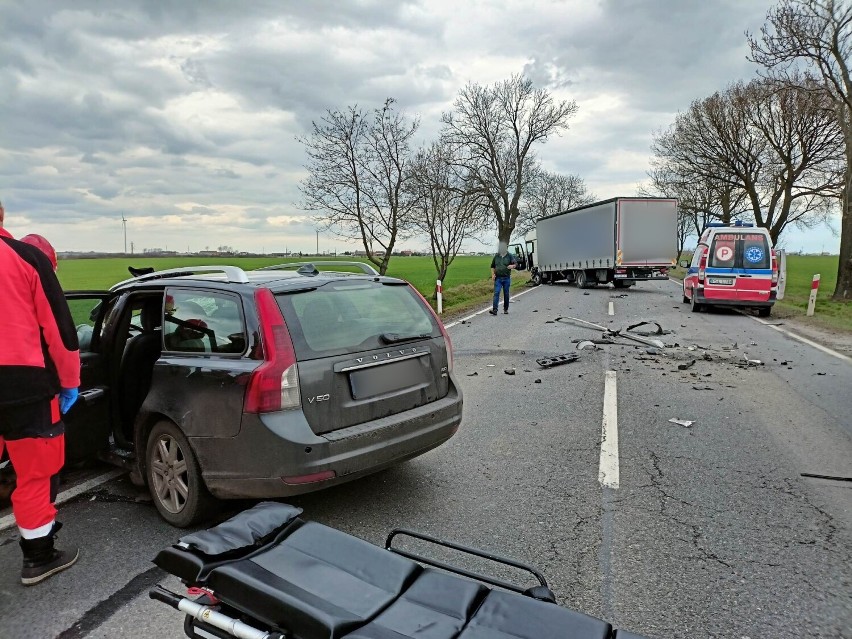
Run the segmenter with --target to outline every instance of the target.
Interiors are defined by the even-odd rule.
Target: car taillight
[[[419,296],[437,322],[445,342],[445,346],[447,355],[448,368],[448,372],[452,372],[453,368],[453,356],[452,343],[448,333],[442,321],[435,311],[422,294],[415,288],[411,286],[412,290]]]
[[[699,283],[703,283],[705,279],[706,270],[707,262],[707,255],[705,252],[700,258],[698,274],[698,279]]]
[[[246,413],[265,413],[301,407],[299,378],[294,347],[284,319],[270,289],[261,288],[255,293],[255,297],[261,334],[261,347],[254,356],[264,361],[251,375],[247,386],[244,407]]]
[[[771,281],[772,285],[777,285],[779,281],[779,270],[777,258],[775,249],[771,249],[771,262],[772,274]]]

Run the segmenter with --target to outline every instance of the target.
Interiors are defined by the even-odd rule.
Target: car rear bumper
[[[700,304],[707,305],[737,307],[759,308],[764,307],[772,307],[776,300],[776,292],[771,292],[768,299],[760,300],[754,300],[732,299],[721,297],[707,297],[700,291],[695,291],[696,302]]]
[[[267,498],[286,497],[319,490],[365,476],[424,453],[449,440],[458,430],[462,413],[462,397],[455,384],[451,382],[449,394],[443,399],[387,418],[319,435],[314,434],[300,410],[260,415],[244,415],[240,434],[233,438],[193,438],[191,442],[198,457],[206,485],[213,495],[220,498]],[[328,472],[335,472],[334,478],[308,483],[294,483],[294,479]]]

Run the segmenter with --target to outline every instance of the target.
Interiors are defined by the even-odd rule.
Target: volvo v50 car
[[[364,476],[437,447],[455,434],[461,422],[462,395],[453,376],[451,343],[443,325],[420,294],[404,280],[379,276],[365,264],[334,262],[334,268],[360,268],[364,273],[320,271],[327,263],[284,265],[247,272],[235,267],[203,267],[144,272],[103,292],[68,292],[81,340],[82,400],[67,414],[69,462],[97,455],[129,467],[133,481],[147,484],[160,515],[175,526],[189,526],[204,517],[217,498],[276,498],[312,491]]]

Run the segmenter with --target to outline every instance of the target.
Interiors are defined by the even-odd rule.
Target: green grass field
[[[127,267],[153,267],[158,270],[191,266],[226,264],[235,265],[247,270],[293,261],[309,261],[310,257],[290,260],[279,258],[199,258],[187,257],[165,258],[148,258],[137,256],[132,258],[79,259],[61,260],[57,275],[65,290],[91,290],[106,289],[118,282],[130,278]],[[454,310],[487,300],[491,290],[489,256],[459,256],[453,263],[443,284],[445,293],[445,309]],[[388,274],[409,281],[429,300],[434,293],[436,278],[435,268],[431,257],[407,257],[399,256],[391,259]],[[76,320],[82,311],[82,304],[73,305]],[[341,257],[337,260],[367,261],[363,258]],[[526,281],[526,273],[516,277],[517,282]],[[318,260],[336,259],[323,257]]]
[[[800,316],[803,321],[839,330],[852,331],[852,302],[837,302],[830,300],[835,288],[838,262],[838,256],[798,256],[794,255],[787,258],[787,280],[785,298],[777,303],[775,315],[782,316]],[[813,275],[818,273],[822,276],[814,316],[810,318],[805,316]],[[677,268],[673,273],[677,278],[683,278],[686,269]],[[690,259],[692,255],[684,255],[682,259]]]

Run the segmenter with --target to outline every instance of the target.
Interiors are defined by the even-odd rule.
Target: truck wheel
[[[581,270],[577,272],[575,281],[578,288],[585,289],[589,287],[588,283],[588,279],[586,275],[585,271]]]
[[[772,307],[761,307],[759,308],[758,309],[758,316],[761,317],[769,317],[771,313]]]
[[[541,274],[541,283],[548,285],[552,283],[552,278],[550,274],[546,272],[542,273]]]
[[[534,287],[535,286],[539,286],[542,282],[542,277],[540,272],[536,271],[532,274],[531,281]]]
[[[695,291],[693,288],[692,294],[691,301],[690,299],[691,305],[691,311],[694,313],[701,313],[704,309],[704,305],[697,302],[697,296]]]
[[[175,527],[186,528],[204,519],[211,511],[216,501],[209,493],[203,481],[199,465],[186,437],[176,425],[168,421],[161,421],[154,426],[148,438],[146,449],[146,472],[149,489],[156,507],[162,518]]]

